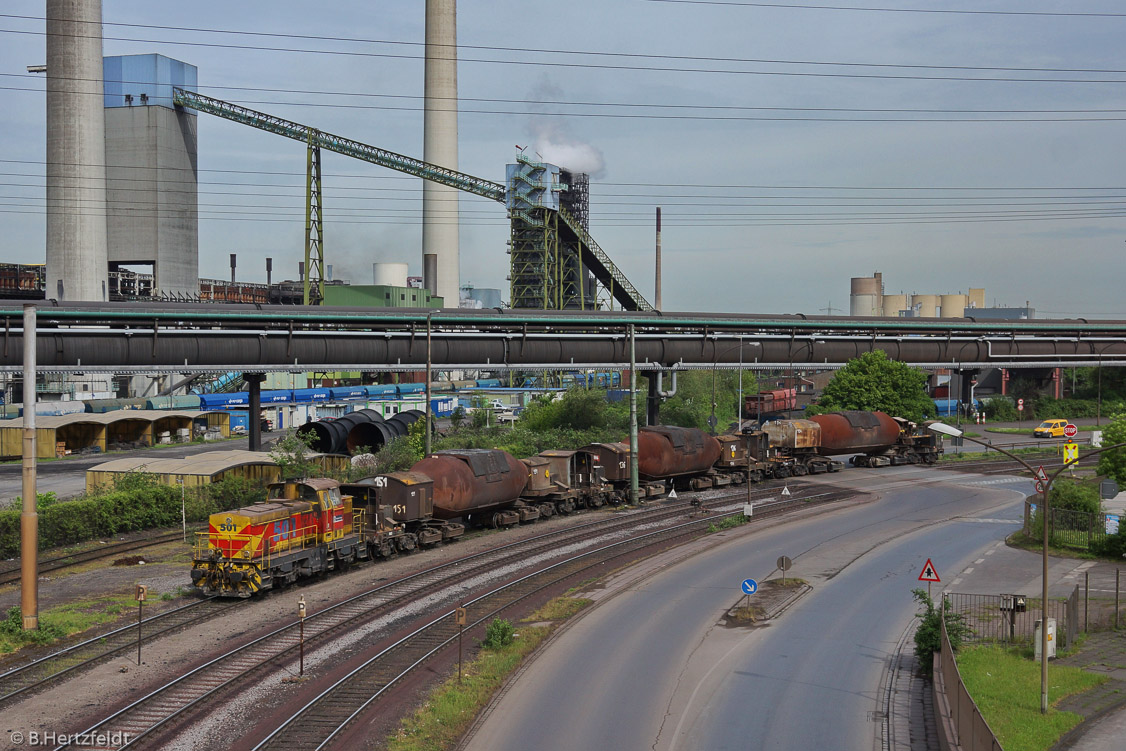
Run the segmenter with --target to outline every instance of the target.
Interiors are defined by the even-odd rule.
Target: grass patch
[[[586,598],[556,597],[532,614],[522,620],[521,623],[565,620],[576,614],[584,608],[590,605],[593,601]]]
[[[531,622],[564,621],[592,603],[591,599],[564,597],[555,598],[521,621],[511,643],[496,649],[481,649],[477,657],[466,663],[461,681],[455,673],[435,689],[421,707],[404,719],[398,731],[388,740],[388,751],[441,751],[454,747],[482,709],[489,703],[495,693],[524,660],[558,625],[530,626]]]
[[[478,713],[490,700],[506,679],[551,631],[551,627],[536,627],[524,626],[517,633],[512,643],[498,650],[482,650],[478,657],[467,663],[460,684],[456,674],[444,681],[412,715],[404,719],[399,731],[389,739],[388,751],[438,751],[453,747],[468,728]]]
[[[957,449],[947,444],[944,454],[940,460],[941,462],[974,461],[988,460],[1002,462],[1011,461],[1008,457],[996,451],[985,450],[979,451],[966,451],[964,446],[960,453],[952,453]],[[1006,449],[1008,452],[1018,456],[1029,454],[1045,454],[1053,452],[1051,448],[1039,447],[1031,447],[1029,448]]]
[[[748,517],[741,514],[737,514],[725,518],[717,522],[710,524],[707,529],[707,533],[714,533],[720,531],[734,528],[743,525],[748,521]]]
[[[9,609],[4,620],[0,621],[0,653],[11,653],[29,645],[48,645],[74,634],[81,633],[91,628],[114,621],[133,604],[133,597],[130,593],[77,601],[39,611],[39,629],[34,631],[23,631],[21,609],[17,606]]]
[[[969,692],[1006,751],[1044,751],[1052,747],[1063,734],[1080,723],[1083,718],[1077,714],[1055,710],[1051,706],[1047,715],[1040,714],[1040,666],[1014,649],[1006,649],[996,646],[964,647],[957,657],[958,667]],[[1049,663],[1048,672],[1049,699],[1054,704],[1064,697],[1085,691],[1106,681],[1107,677],[1089,673],[1078,668]]]
[[[1006,538],[1006,546],[1038,553],[1042,550],[1042,536],[1037,535],[1029,536],[1022,530],[1013,533]],[[1049,540],[1049,555],[1059,557],[1083,560],[1099,560],[1098,556],[1087,550],[1070,547],[1063,547],[1055,545],[1052,540]]]

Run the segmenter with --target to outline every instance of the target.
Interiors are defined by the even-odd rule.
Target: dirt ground
[[[296,619],[298,597],[304,596],[310,613],[361,591],[456,555],[467,555],[569,525],[581,524],[609,512],[601,511],[554,518],[548,522],[508,530],[472,533],[456,543],[383,562],[366,564],[332,576],[246,601],[226,614],[142,646],[142,665],[136,665],[136,653],[122,655],[20,702],[4,707],[0,730],[0,741],[13,731],[52,730],[56,732],[83,730],[78,725],[101,706],[141,697],[152,689],[258,633]],[[144,565],[112,566],[109,559],[40,577],[40,612],[64,603],[130,595],[138,583],[149,585],[150,600],[145,604],[146,617],[160,609],[180,606],[196,596],[190,592],[190,548],[179,542],[146,549]],[[26,649],[0,658],[1,672],[61,646],[40,649]],[[119,620],[71,639],[75,642],[135,621],[136,608],[127,607]],[[0,608],[20,604],[18,583],[0,588]],[[152,593],[171,593],[167,601]]]

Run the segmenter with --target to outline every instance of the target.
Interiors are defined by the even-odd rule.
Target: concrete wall
[[[103,106],[101,0],[46,0],[46,46],[47,68],[46,118],[47,130],[46,199],[47,208],[45,285],[47,298],[63,301],[104,301],[108,299],[105,162],[105,124]]]
[[[106,136],[108,215],[108,261],[120,263],[153,263],[155,287],[163,293],[198,294],[197,115],[160,106],[109,107],[105,110]]]
[[[451,169],[458,170],[456,15],[456,0],[425,0],[424,134],[423,157],[425,161]],[[425,285],[435,295],[456,306],[460,284],[458,190],[425,180],[423,186],[423,274],[429,276],[431,266],[436,266],[434,278],[425,278]],[[428,255],[434,263],[427,264]]]

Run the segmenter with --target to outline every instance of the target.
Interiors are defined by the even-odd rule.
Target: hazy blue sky
[[[787,3],[570,0],[564,3],[462,0],[459,9],[460,170],[501,182],[517,144],[592,175],[591,233],[645,295],[652,297],[653,206],[664,207],[665,309],[774,313],[848,309],[849,278],[883,271],[887,292],[943,293],[985,286],[988,304],[1036,306],[1041,316],[1124,316],[1121,256],[1126,248],[1126,160],[1123,125],[1126,114],[1126,6],[1111,0],[879,0],[863,10],[787,7]],[[409,155],[422,157],[423,1],[419,0],[338,1],[325,3],[104,0],[105,55],[158,52],[197,65],[202,92]],[[240,279],[265,281],[264,256],[274,257],[275,277],[294,276],[303,251],[305,153],[301,144],[208,116],[199,116],[201,276],[226,277],[229,252],[239,253]],[[43,0],[6,0],[0,8],[1,261],[41,262],[44,257],[44,101],[42,77],[27,76],[25,67],[45,60]],[[420,274],[420,181],[337,155],[325,154],[325,256],[339,277],[370,284],[371,261],[404,261]],[[502,205],[467,195],[461,201],[462,282],[507,290],[507,222]]]

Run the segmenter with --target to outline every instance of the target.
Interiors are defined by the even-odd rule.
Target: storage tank
[[[964,316],[964,311],[968,304],[968,299],[966,295],[962,294],[946,294],[941,296],[940,301],[941,310],[940,311],[941,316],[945,318],[960,317]]]
[[[707,471],[720,457],[721,447],[717,439],[698,429],[669,426],[644,427],[638,431],[638,474],[645,479],[658,479]]]
[[[878,275],[874,277],[851,278],[850,315],[855,316],[879,316],[881,312],[880,301],[882,296],[881,291],[882,279]]]
[[[520,496],[527,482],[528,470],[524,464],[505,451],[492,449],[462,449],[436,452],[413,465],[410,471],[425,474],[434,480],[433,499],[435,519],[450,519],[510,506]]]
[[[912,307],[917,309],[915,315],[921,317],[930,318],[937,317],[937,307],[939,303],[939,299],[937,295],[927,294],[917,294],[911,296],[911,301]]]
[[[845,411],[841,412],[813,416],[808,418],[821,426],[821,441],[818,453],[824,456],[858,453],[874,453],[887,448],[896,442],[901,432],[899,425],[888,415],[882,412]]]
[[[900,311],[908,309],[908,302],[907,295],[903,294],[894,294],[892,295],[884,295],[882,299],[882,314],[886,317],[896,317],[900,316]]]
[[[373,263],[373,285],[380,285],[402,287],[407,287],[408,268],[408,264],[404,263]]]

